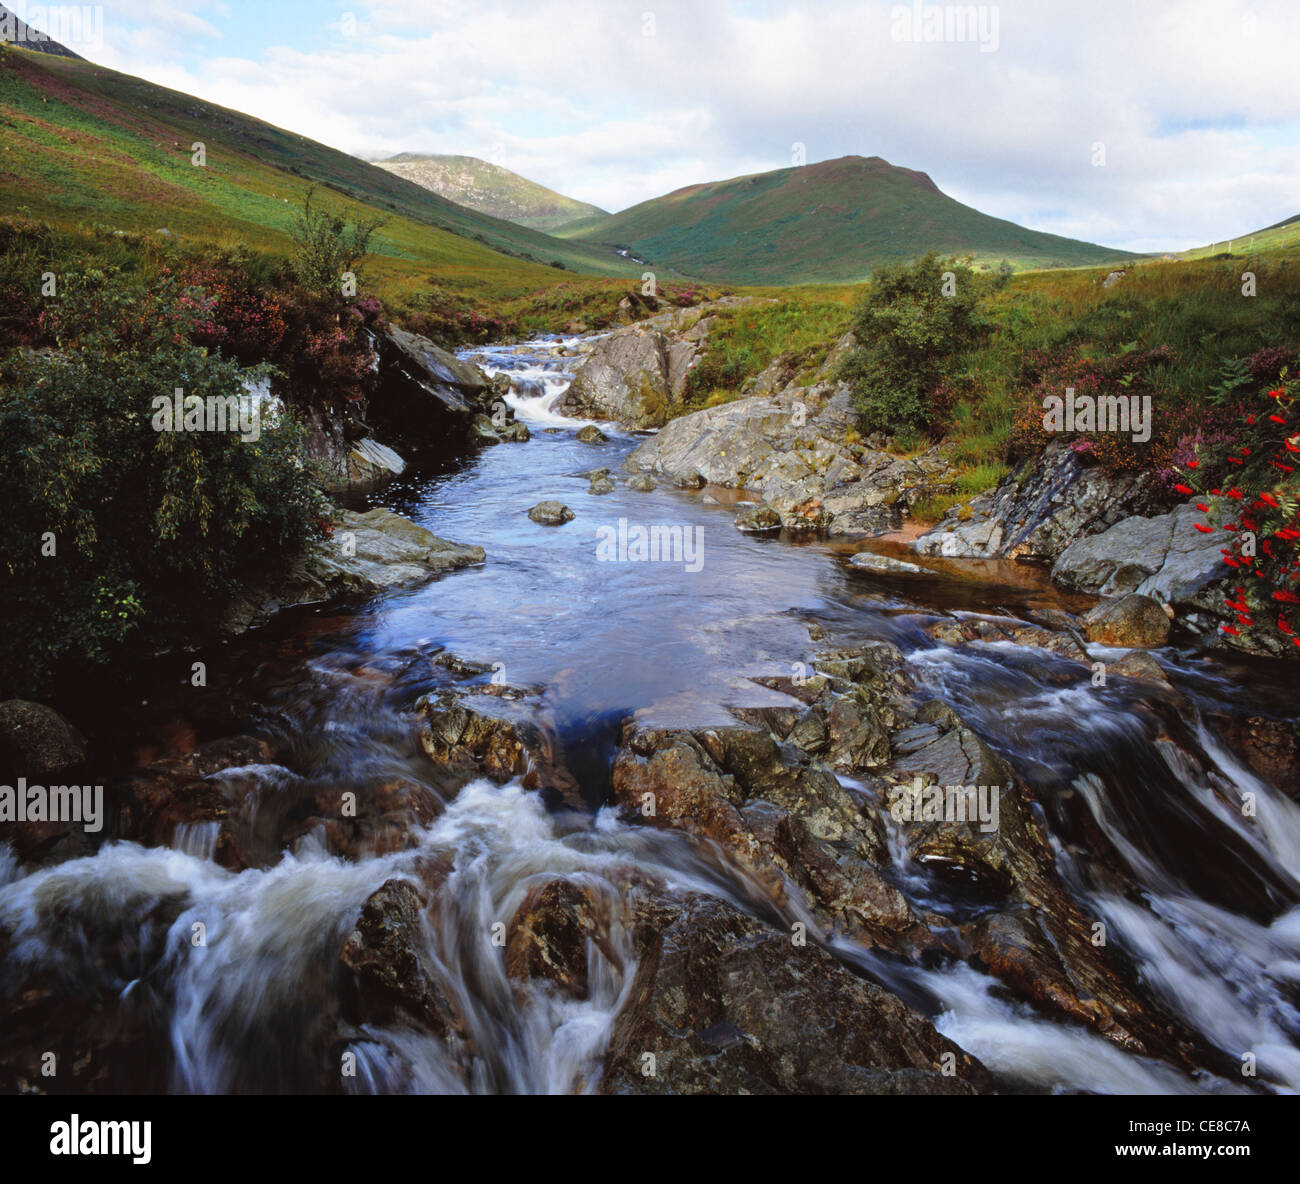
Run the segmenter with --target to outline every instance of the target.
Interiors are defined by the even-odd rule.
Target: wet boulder
[[[739,912],[734,906],[713,898],[691,897],[681,902],[663,899],[643,901],[636,924],[639,964],[629,1001],[616,1022],[600,1087],[604,1093],[708,1094],[971,1094],[992,1091],[993,1080],[980,1063],[935,1031],[930,1022],[887,991],[858,977],[823,949]]]
[[[735,527],[743,532],[756,534],[773,533],[779,531],[782,525],[781,516],[777,510],[769,506],[757,505],[750,505],[741,510],[734,520]]]
[[[368,416],[387,438],[409,441],[413,446],[458,450],[471,439],[476,415],[490,411],[496,395],[491,381],[478,367],[457,357],[426,338],[390,325],[376,338],[378,365],[375,390],[369,401]]]
[[[601,902],[591,888],[571,880],[555,879],[531,890],[510,921],[507,931],[505,955],[507,973],[514,981],[545,980],[569,998],[582,999],[588,996],[588,943],[598,946],[611,963],[621,968],[621,960],[616,956],[608,937],[608,927],[602,915]]]
[[[542,525],[553,526],[563,525],[573,520],[575,515],[571,509],[559,501],[553,500],[545,500],[532,507],[528,512],[528,517],[534,522]]]
[[[1170,618],[1160,602],[1151,597],[1133,593],[1099,603],[1084,616],[1083,623],[1088,640],[1101,645],[1130,648],[1157,648],[1167,642],[1171,626]]]
[[[346,977],[342,998],[343,1016],[354,1024],[411,1025],[424,1032],[444,1037],[457,1028],[458,1021],[440,985],[436,970],[428,954],[431,945],[424,920],[429,901],[420,887],[407,880],[393,879],[386,882],[368,898],[354,926],[342,943],[337,960]]]

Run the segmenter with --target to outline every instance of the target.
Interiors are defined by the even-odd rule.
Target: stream
[[[553,408],[568,381],[573,341],[547,340],[465,351],[487,370],[511,375],[510,401],[532,440],[485,448],[454,472],[404,475],[372,498],[448,539],[485,547],[486,564],[377,598],[357,612],[316,614],[288,646],[250,640],[231,675],[246,728],[272,739],[281,762],[253,768],[261,804],[306,785],[324,792],[397,778],[438,790],[411,723],[414,702],[449,682],[438,653],[481,665],[506,685],[534,689],[589,809],[576,811],[512,784],[476,780],[450,799],[413,848],[346,862],[310,833],[265,866],[234,873],[212,861],[215,832],[194,827],[163,849],[122,842],[25,876],[0,846],[0,925],[14,933],[0,987],[38,966],[66,984],[114,993],[138,1011],[176,1092],[293,1091],[315,1080],[302,1040],[335,990],[331,968],[368,895],[432,861],[450,868],[421,922],[440,988],[467,1022],[469,1040],[445,1042],[400,1026],[371,1026],[348,1045],[359,1069],[344,1085],[355,1092],[566,1092],[595,1090],[614,1019],[628,999],[636,962],[629,935],[614,926],[615,959],[592,955],[589,995],[578,1000],[512,983],[489,933],[537,885],[560,875],[580,880],[615,910],[630,870],[652,873],[677,892],[708,892],[763,917],[754,887],[683,833],[631,825],[604,805],[619,725],[632,713],[651,725],[702,727],[736,722],[727,709],[789,703],[753,681],[809,666],[820,644],[894,643],[925,696],[944,700],[1032,787],[1065,884],[1082,914],[1103,921],[1141,993],[1234,1063],[1252,1055],[1258,1075],[1247,1079],[1207,1066],[1193,1072],[1128,1052],[1088,1029],[1050,1020],[967,964],[890,963],[840,937],[829,944],[836,957],[926,1010],[942,1033],[984,1062],[1007,1092],[1189,1093],[1300,1089],[1300,807],[1250,771],[1216,736],[1206,716],[1246,711],[1291,718],[1294,693],[1275,668],[1168,647],[1155,654],[1190,709],[1142,698],[1133,682],[1098,691],[1083,665],[1011,643],[937,644],[925,630],[943,613],[1018,617],[1033,608],[1072,607],[1038,572],[1003,562],[940,560],[922,577],[855,571],[845,560],[861,544],[799,543],[738,532],[727,490],[630,492],[620,467],[642,437],[602,423],[609,442],[588,446]],[[660,562],[612,561],[597,543],[621,529],[662,526],[700,548]],[[554,529],[530,522],[526,510],[549,497],[570,505],[576,520]],[[916,905],[938,890],[900,855],[894,881]],[[593,497],[584,472],[608,467],[618,488]],[[187,938],[198,923],[207,937],[199,958]],[[787,919],[808,916],[793,885]],[[810,622],[825,627],[827,643],[810,641]]]

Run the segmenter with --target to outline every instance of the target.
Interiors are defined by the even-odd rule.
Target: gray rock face
[[[381,351],[386,342],[409,364],[418,368],[420,380],[431,388],[430,394],[450,400],[456,396],[465,401],[473,401],[484,392],[491,389],[491,380],[476,366],[459,358],[438,346],[429,339],[393,326],[388,326],[380,343]]]
[[[809,533],[876,533],[899,528],[905,509],[921,497],[945,488],[952,469],[937,450],[909,460],[847,443],[855,418],[847,387],[823,382],[809,387],[789,386],[777,395],[746,398],[676,418],[628,457],[625,467],[634,472],[650,472],[685,486],[715,485],[758,492],[764,504],[777,512],[786,530]]]
[[[939,527],[916,540],[918,554],[965,558],[1015,558],[1051,562],[1076,540],[1102,531],[1120,520],[1155,507],[1155,479],[1151,474],[1111,476],[1096,466],[1083,464],[1078,455],[1062,444],[1049,447],[1027,472],[1008,477],[995,491],[971,502],[972,518],[962,523],[955,509]]]
[[[482,413],[490,416],[501,397],[491,379],[476,366],[453,355],[426,338],[389,325],[375,340],[378,368],[375,389],[369,401],[368,414],[386,439],[441,442],[451,439],[470,440],[474,433],[476,418]],[[506,408],[506,420],[513,418]]]
[[[683,401],[686,379],[697,354],[697,342],[668,336],[658,329],[646,329],[639,325],[616,331],[599,340],[587,360],[581,365],[559,406],[566,413],[616,421],[633,428],[657,427],[667,421],[671,408]]]
[[[347,472],[350,485],[354,487],[366,487],[378,484],[404,472],[407,464],[395,451],[371,437],[366,437],[355,442],[347,458]]]
[[[539,524],[551,526],[559,526],[573,520],[575,516],[573,511],[562,503],[554,500],[547,500],[537,504],[528,511],[528,517],[533,521]]]
[[[1221,538],[1195,530],[1194,523],[1205,521],[1192,503],[1178,506],[1173,512],[1153,517],[1127,517],[1101,533],[1076,540],[1059,555],[1052,569],[1052,578],[1067,587],[1104,596],[1135,592],[1177,605],[1188,603],[1209,585],[1230,573],[1221,559]]]
[[[483,547],[462,545],[439,538],[426,529],[386,509],[377,508],[363,514],[340,510],[333,534],[296,563],[275,586],[248,589],[230,605],[223,625],[228,632],[240,633],[267,620],[282,608],[319,603],[346,596],[365,596],[396,587],[421,583],[449,571],[485,562]]]

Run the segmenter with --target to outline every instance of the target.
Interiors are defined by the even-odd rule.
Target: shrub
[[[300,284],[315,295],[339,297],[341,293],[340,280],[344,273],[351,272],[360,285],[359,264],[368,252],[371,237],[386,221],[381,218],[357,218],[350,223],[338,215],[329,213],[313,204],[314,187],[305,194],[302,209],[295,219],[291,232],[294,243],[293,262]]]
[[[950,406],[963,379],[964,356],[986,342],[994,327],[981,313],[981,293],[987,285],[969,266],[939,259],[933,252],[915,263],[880,268],[854,315],[853,330],[859,345],[841,367],[841,375],[851,386],[864,431],[942,433],[947,424],[932,402],[937,395]]]
[[[300,460],[301,431],[286,414],[277,424],[262,423],[260,438],[246,440],[231,432],[162,432],[154,428],[154,399],[181,387],[187,396],[239,396],[266,371],[246,368],[193,341],[213,309],[203,293],[166,276],[151,289],[125,282],[120,276],[93,271],[67,286],[49,319],[58,352],[43,355],[13,351],[0,363],[0,496],[6,509],[0,528],[0,594],[8,607],[0,657],[5,694],[36,694],[53,679],[64,661],[108,662],[133,633],[148,627],[152,644],[161,648],[212,631],[226,603],[249,573],[264,578],[290,560],[319,529],[324,506]]]

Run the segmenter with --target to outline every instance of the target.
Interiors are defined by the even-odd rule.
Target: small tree
[[[962,354],[987,340],[993,325],[980,314],[981,281],[967,264],[941,260],[933,252],[914,263],[881,267],[854,316],[853,331],[859,345],[841,367],[841,375],[851,386],[864,431],[908,432],[920,429],[940,429],[929,403],[937,390],[958,371]]]
[[[314,186],[304,196],[302,209],[296,217],[291,231],[295,246],[293,260],[294,268],[300,283],[312,293],[337,297],[342,296],[342,276],[350,272],[360,282],[360,261],[368,254],[373,234],[386,223],[386,219],[357,217],[350,222],[313,204]]]

